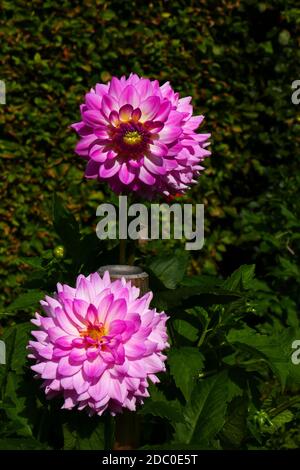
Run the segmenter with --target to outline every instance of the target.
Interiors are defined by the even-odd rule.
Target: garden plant
[[[3,1],[0,33],[2,42],[0,79],[5,85],[5,103],[0,104],[1,199],[0,384],[0,450],[105,450],[114,448],[122,422],[129,435],[134,424],[138,434],[131,448],[164,450],[297,449],[300,443],[299,202],[299,120],[293,82],[298,79],[300,10],[294,0],[263,2],[241,0],[124,2],[120,0],[48,1],[34,0],[29,7],[23,0]],[[160,223],[172,207],[190,207],[194,218],[200,203],[204,208],[204,240],[199,249],[188,249],[185,237],[169,237],[162,233],[152,239],[150,210],[156,203],[165,207]],[[129,206],[142,204],[147,212],[147,236],[140,225],[136,239],[119,235],[121,219],[112,228],[117,237],[107,237],[99,228],[99,207],[114,207],[117,213],[124,195]],[[112,267],[139,267],[149,281],[144,290],[124,275],[114,279]],[[181,227],[173,218],[169,226],[171,234]],[[127,225],[135,219],[129,213]]]

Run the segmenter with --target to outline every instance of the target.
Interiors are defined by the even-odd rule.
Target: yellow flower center
[[[124,143],[130,145],[134,145],[139,144],[142,140],[142,136],[136,131],[130,131],[126,132],[123,138]]]
[[[86,330],[81,332],[80,335],[83,337],[88,337],[96,341],[101,341],[102,337],[106,335],[107,333],[107,331],[103,324],[98,326],[96,325],[92,325],[94,326],[89,326]]]

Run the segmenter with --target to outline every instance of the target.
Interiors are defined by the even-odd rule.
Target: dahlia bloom
[[[85,97],[85,102],[81,107],[81,121],[70,126],[79,133],[80,139],[75,149],[76,153],[87,160],[85,177],[107,182],[116,193],[126,193],[134,191],[151,199],[156,194],[168,195],[178,193],[184,193],[195,180],[202,169],[201,163],[210,153],[206,148],[209,144],[207,140],[211,134],[197,134],[195,131],[203,121],[204,116],[192,116],[193,109],[190,103],[192,97],[179,98],[168,82],[160,86],[157,80],[153,81],[131,74],[128,79],[124,76],[119,79],[115,77],[107,84],[96,84]]]
[[[37,373],[35,377],[43,379],[42,385],[48,398],[58,395],[64,396],[64,409],[76,407],[81,410],[87,407],[90,415],[96,413],[100,415],[107,409],[113,415],[122,411],[122,407],[135,410],[138,403],[143,403],[143,398],[148,396],[148,379],[155,383],[159,381],[155,374],[166,369],[164,363],[166,356],[162,354],[162,350],[168,347],[166,325],[167,316],[149,307],[152,296],[151,291],[139,299],[139,290],[124,279],[111,281],[107,271],[102,279],[97,272],[86,277],[81,275],[77,278],[76,289],[66,285],[57,284],[57,293],[52,297],[46,296],[41,304],[46,316],[36,313],[32,322],[39,328],[31,333],[37,341],[29,341],[30,358],[35,359],[37,363],[30,368]]]

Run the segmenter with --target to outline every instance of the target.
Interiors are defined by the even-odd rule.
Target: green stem
[[[115,422],[113,417],[108,413],[104,416],[104,434],[105,446],[105,450],[112,450],[113,448],[115,432]]]
[[[298,395],[296,396],[295,396],[285,402],[281,404],[277,407],[270,410],[268,413],[271,418],[273,418],[278,415],[278,414],[300,402],[300,396]]]
[[[200,347],[201,347],[205,339],[206,335],[208,331],[208,328],[210,321],[209,319],[206,323],[199,340],[197,346]]]

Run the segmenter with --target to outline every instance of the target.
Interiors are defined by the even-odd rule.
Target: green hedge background
[[[196,113],[206,113],[204,129],[212,133],[212,157],[205,162],[206,169],[197,186],[188,195],[195,201],[206,204],[206,247],[195,255],[191,267],[195,272],[227,274],[243,262],[256,263],[258,275],[265,280],[271,290],[269,310],[276,315],[296,314],[299,276],[299,233],[299,148],[300,110],[291,101],[291,82],[300,77],[300,11],[295,0],[260,2],[251,0],[169,1],[49,1],[35,0],[30,3],[20,0],[1,2],[1,79],[6,81],[7,105],[0,105],[1,199],[1,291],[1,304],[9,303],[19,288],[26,267],[19,258],[43,253],[44,249],[52,249],[56,243],[51,226],[51,194],[59,192],[84,226],[96,224],[95,208],[105,197],[106,188],[83,178],[84,162],[73,153],[76,137],[68,126],[79,118],[79,105],[86,91],[97,82],[109,80],[112,75],[128,74],[132,71],[163,82],[167,80],[184,95],[192,95]]]

